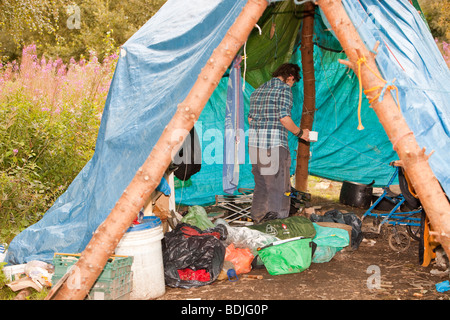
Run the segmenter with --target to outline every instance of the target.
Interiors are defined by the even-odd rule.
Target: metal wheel
[[[421,227],[419,226],[414,226],[406,225],[406,229],[409,236],[413,239],[417,241],[420,241],[420,237]]]
[[[420,213],[414,215],[415,218],[419,218],[420,216],[420,225],[418,226],[411,226],[407,225],[406,228],[406,229],[408,233],[413,239],[417,241],[421,241],[422,234],[424,230],[425,212],[423,209]]]
[[[402,252],[406,251],[409,247],[411,242],[410,237],[407,233],[403,231],[393,230],[393,231],[389,236],[389,245],[391,249],[398,252]]]
[[[419,199],[417,198],[410,192],[407,179],[406,178],[403,168],[399,168],[398,175],[400,189],[405,199],[405,203],[410,210],[415,210],[420,207],[421,204]]]

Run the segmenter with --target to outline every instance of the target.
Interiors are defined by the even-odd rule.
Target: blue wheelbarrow
[[[412,239],[419,241],[422,216],[424,212],[419,199],[415,196],[410,187],[403,168],[395,165],[395,161],[391,163],[395,170],[388,183],[383,189],[383,193],[371,206],[365,213],[362,218],[369,216],[374,218],[373,224],[378,228],[378,233],[388,236],[389,245],[394,251],[401,252],[406,251],[409,247]],[[390,187],[397,176],[401,193],[396,193],[391,190]],[[374,212],[380,211],[383,206],[390,209],[383,212]],[[406,232],[401,230],[398,226],[405,226]],[[388,225],[392,227],[389,233]]]

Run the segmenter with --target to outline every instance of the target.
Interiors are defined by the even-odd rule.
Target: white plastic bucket
[[[133,262],[131,268],[133,275],[133,287],[130,295],[130,299],[139,300],[154,299],[165,294],[165,289],[164,272],[161,241],[164,236],[162,227],[160,223],[156,227],[154,223],[145,223],[133,228],[129,228],[117,246],[115,252],[116,255],[120,255],[133,256]]]

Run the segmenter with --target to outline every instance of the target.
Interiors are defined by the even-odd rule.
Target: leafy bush
[[[434,37],[438,38],[441,41],[446,41],[450,40],[450,0],[442,0],[438,1],[432,0],[419,0],[420,5],[424,13],[432,33]]]
[[[93,51],[89,60],[81,59],[78,63],[73,60],[66,65],[59,60],[38,59],[35,45],[24,48],[21,65],[12,62],[0,68],[0,242],[10,242],[15,235],[30,225],[38,221],[53,203],[64,191],[93,154],[102,112],[112,76],[117,56],[113,54],[100,63]]]
[[[66,62],[72,57],[78,60],[83,55],[88,55],[90,50],[95,50],[100,58],[111,55],[111,48],[115,49],[128,40],[167,0],[139,0],[117,1],[91,0],[76,1],[68,0],[1,0],[0,5],[0,61],[9,61],[20,59],[21,49],[24,45],[35,43],[40,54],[46,54],[53,57],[58,56]]]

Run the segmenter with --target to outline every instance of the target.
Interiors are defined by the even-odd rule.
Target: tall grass
[[[38,221],[53,203],[64,191],[93,154],[102,112],[117,58],[116,54],[109,56],[102,62],[98,61],[95,52],[91,52],[90,57],[64,64],[61,59],[54,60],[36,56],[36,46],[31,45],[24,48],[20,64],[15,61],[0,66],[0,241],[9,243],[15,235],[28,226]]]

